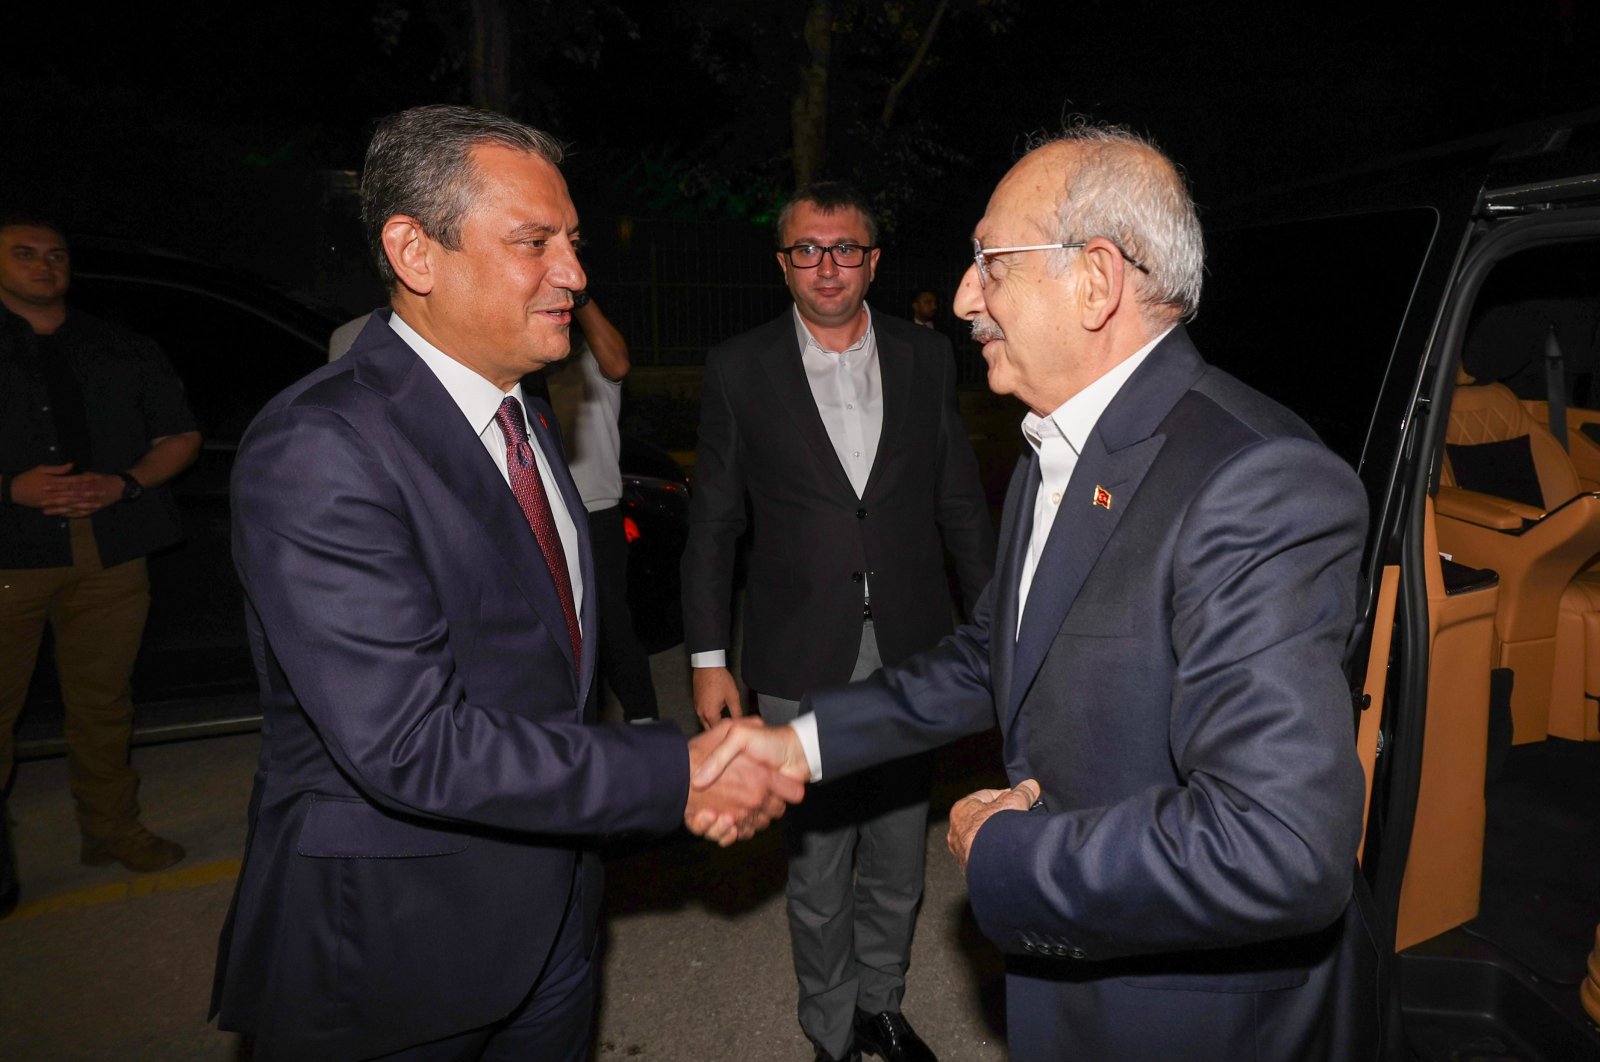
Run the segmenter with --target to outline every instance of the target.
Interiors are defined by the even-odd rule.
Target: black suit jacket
[[[531,443],[544,449],[579,533],[586,648],[576,668],[561,606],[541,552],[510,489],[444,387],[378,313],[346,356],[301,380],[268,404],[242,439],[232,482],[234,557],[248,600],[249,635],[261,687],[264,747],[252,797],[246,856],[219,950],[214,1002],[224,1028],[257,1034],[256,1058],[351,1059],[383,1054],[487,1024],[510,1013],[533,986],[572,900],[594,912],[598,878],[582,847],[587,837],[632,829],[668,831],[680,823],[688,786],[685,740],[671,725],[596,727],[583,717],[594,674],[595,590],[583,506],[566,470],[548,408],[530,398]]]
[[[870,577],[875,634],[886,664],[931,645],[952,628],[940,535],[953,558],[969,609],[988,580],[993,560],[993,529],[955,396],[954,365],[948,342],[939,333],[873,312],[883,395],[883,430],[864,495],[858,498],[831,444],[806,378],[791,311],[710,351],[706,361],[689,536],[681,567],[687,649],[692,653],[730,647],[735,543],[746,528],[748,501],[752,535],[746,591],[742,675],[759,692],[791,699],[820,684],[849,681],[860,643],[864,577]]]
[[[1084,446],[1047,541],[1019,623],[1019,583],[1040,475],[1036,456],[1021,461],[1005,506],[996,576],[971,623],[934,650],[859,685],[813,695],[823,770],[829,777],[999,724],[1010,783],[1039,779],[1044,807],[992,816],[977,835],[966,875],[972,906],[984,933],[1008,954],[1008,1047],[1016,1060],[1261,1060],[1265,1062],[1347,1062],[1374,1058],[1378,1013],[1377,950],[1364,918],[1364,894],[1354,868],[1364,800],[1349,687],[1340,662],[1353,620],[1367,505],[1357,477],[1292,414],[1203,362],[1180,327],[1155,348],[1109,405]]]

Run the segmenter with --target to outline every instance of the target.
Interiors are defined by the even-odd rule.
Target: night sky
[[[849,115],[868,112],[898,65],[879,43],[859,38],[837,48],[829,158],[863,185],[896,190],[892,215],[901,239],[959,240],[1027,133],[1056,129],[1071,114],[1127,123],[1154,136],[1189,173],[1202,209],[1243,191],[1508,124],[1600,105],[1600,12],[1571,0],[1452,4],[1192,4],[1097,0],[1064,3],[971,0],[937,37],[930,63],[906,91],[896,119],[910,163],[856,136]],[[52,213],[75,230],[123,235],[238,264],[292,283],[306,232],[327,197],[323,171],[357,169],[372,119],[410,104],[469,99],[467,3],[280,2],[256,6],[180,0],[156,5],[122,5],[91,17],[80,5],[41,5],[7,14],[9,54],[0,78],[7,147],[0,161],[0,200]],[[803,0],[579,3],[567,0],[508,1],[515,113],[572,143],[569,178],[584,213],[756,218],[784,183],[788,93],[794,83]]]

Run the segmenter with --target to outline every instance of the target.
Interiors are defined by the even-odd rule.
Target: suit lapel
[[[794,329],[794,316],[790,312],[774,323],[770,341],[760,353],[761,363],[771,385],[771,392],[786,411],[804,443],[812,452],[814,460],[812,464],[838,488],[855,497],[855,491],[828,436],[806,376]]]
[[[993,621],[990,637],[994,703],[1001,709],[1009,707],[1016,660],[1020,576],[1031,532],[1033,499],[1042,480],[1038,455],[1030,450],[1019,459],[1012,477],[1002,515],[1002,535],[998,549]],[[999,711],[999,722],[1003,732],[1010,726],[1009,711]]]
[[[394,423],[464,508],[483,526],[487,539],[515,583],[565,657],[573,664],[564,614],[543,555],[512,492],[442,384],[405,342],[391,332],[392,340],[369,350],[358,373],[358,380],[389,398]],[[576,520],[582,545],[585,585],[591,586],[585,522]],[[561,487],[571,512],[583,513],[581,502],[573,510],[569,474]],[[548,456],[552,453],[546,433],[539,441]],[[558,458],[551,465],[564,468]]]
[[[866,497],[876,486],[887,463],[886,455],[892,453],[899,433],[903,429],[911,403],[914,359],[910,343],[876,325],[881,318],[874,317],[874,325],[882,401],[882,415],[880,435],[873,463],[862,497]]]
[[[1031,585],[1018,636],[1004,718],[1013,720],[1078,594],[1166,441],[1156,429],[1205,368],[1181,325],[1160,342],[1111,401],[1086,442],[1062,500]],[[1021,503],[1031,511],[1034,495],[1030,491]],[[1096,501],[1102,489],[1110,500]]]

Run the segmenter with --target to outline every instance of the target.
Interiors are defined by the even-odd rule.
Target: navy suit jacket
[[[225,1028],[257,1034],[257,1058],[353,1058],[381,1054],[486,1024],[510,1013],[534,984],[571,902],[593,916],[598,880],[582,849],[585,838],[620,830],[670,831],[680,823],[689,784],[684,738],[671,726],[595,727],[584,718],[594,674],[595,579],[585,521],[578,519],[586,647],[576,667],[562,611],[543,556],[510,489],[444,387],[379,313],[347,354],[276,396],[242,440],[232,480],[234,557],[248,600],[249,634],[261,688],[264,745],[251,803],[246,857],[220,947],[213,1003]],[[529,400],[533,440],[548,456],[569,512],[583,514],[545,405]]]
[[[972,622],[932,650],[858,686],[813,695],[825,778],[999,724],[1009,783],[1039,779],[1044,807],[993,816],[976,835],[967,872],[972,907],[985,934],[1008,954],[1009,1046],[1014,1059],[1345,1061],[1374,1057],[1378,1015],[1375,945],[1364,921],[1355,857],[1362,826],[1363,779],[1354,748],[1353,708],[1341,661],[1353,620],[1367,505],[1357,477],[1291,413],[1203,362],[1180,326],[1157,346],[1109,405],[1084,446],[1042,554],[1018,629],[1018,588],[1040,473],[1036,456],[1021,461],[1005,506],[996,574]]]

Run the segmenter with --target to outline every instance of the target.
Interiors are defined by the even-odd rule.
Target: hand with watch
[[[40,466],[21,472],[0,477],[0,504],[13,504],[39,509],[49,516],[84,517],[115,503],[135,500],[143,494],[144,486],[130,473],[107,474],[90,472],[72,473],[70,464]]]

